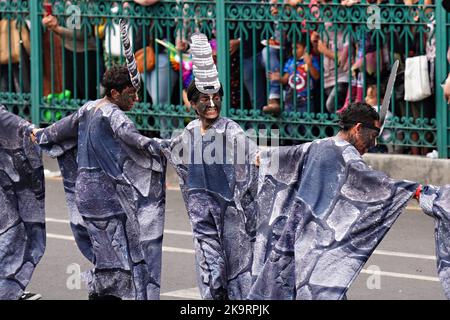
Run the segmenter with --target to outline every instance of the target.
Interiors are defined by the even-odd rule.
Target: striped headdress
[[[127,64],[127,66],[130,76],[133,85],[136,90],[139,91],[141,84],[141,79],[140,74],[137,68],[135,57],[132,49],[128,33],[127,22],[125,19],[120,19],[120,29],[121,37]]]
[[[191,50],[193,65],[193,72],[195,79],[195,85],[200,92],[206,94],[213,94],[218,92],[221,86],[219,81],[218,74],[212,55],[212,49],[207,37],[207,36],[201,33],[194,33],[191,37]]]

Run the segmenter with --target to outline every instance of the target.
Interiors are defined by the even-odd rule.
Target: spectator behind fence
[[[276,20],[274,23],[274,36],[268,40],[266,46],[263,50],[263,59],[266,71],[272,73],[280,71],[280,56],[284,56],[284,49],[289,46],[286,34],[290,32],[282,29],[289,25],[296,28],[300,26],[295,22],[283,22],[283,26],[280,29],[280,22]],[[263,112],[267,113],[278,114],[280,111],[280,88],[279,81],[270,81],[269,86],[268,101],[267,105],[263,107]],[[296,6],[299,4],[305,2],[302,0],[284,0],[284,4],[280,3],[284,8],[284,15],[291,15],[292,10],[297,10],[299,15],[303,15],[303,9]],[[318,55],[317,46],[319,38],[317,32],[312,31],[310,35],[310,51],[313,56]],[[307,2],[311,15],[318,19],[320,14],[317,0],[305,1]],[[270,8],[271,15],[276,18],[279,14],[279,0],[268,0],[272,5]],[[307,29],[306,20],[303,20],[301,24],[302,29]],[[316,112],[316,110],[311,108],[310,112]],[[303,30],[303,33],[306,38],[306,34]],[[321,97],[317,93],[316,97]]]
[[[434,60],[433,55],[433,48],[429,46],[432,42],[432,31],[425,33],[421,31],[420,24],[433,19],[433,16],[425,17],[416,10],[425,10],[426,6],[433,4],[428,0],[424,1],[425,7],[417,7],[419,0],[404,0],[404,4],[410,7],[411,15],[418,24],[418,26],[413,25],[409,26],[405,26],[405,28],[410,28],[410,33],[413,39],[408,36],[406,39],[401,39],[402,44],[404,45],[402,59],[404,61],[408,58],[426,55],[429,65],[429,74],[433,74],[430,68]],[[402,117],[406,117],[413,118],[413,125],[418,125],[417,120],[425,118],[430,119],[435,117],[435,104],[434,93],[420,101],[408,102],[404,101],[404,92],[409,88],[404,88],[401,100],[399,104]],[[422,141],[430,142],[433,140],[433,136],[427,133],[421,142],[419,132],[415,131],[410,133],[412,143],[417,145],[410,147],[410,154],[415,155],[425,155],[430,151],[429,148],[416,146],[425,143]],[[434,90],[433,81],[430,81],[431,88]],[[420,19],[425,19],[425,21],[420,21]]]
[[[0,16],[0,92],[8,92],[12,90],[12,93],[26,93],[30,92],[30,44],[29,31],[27,26],[25,23],[19,24],[17,20],[4,18]],[[10,70],[11,72],[11,79],[10,76]]]
[[[326,29],[325,34],[322,35],[318,43],[318,50],[324,57],[323,63],[324,91],[324,98],[326,102],[326,109],[330,114],[335,112],[344,105],[347,93],[349,82],[349,77],[348,70],[349,66],[348,59],[348,52],[349,46],[348,42],[344,40],[344,36],[342,30],[338,30],[338,26],[326,23]],[[335,78],[335,71],[337,67],[337,78]],[[336,95],[337,97],[337,106],[336,103]],[[336,39],[336,47],[335,44],[335,37]]]
[[[100,87],[97,80],[97,75],[101,75],[104,71],[103,52],[103,46],[102,44],[97,48],[95,32],[88,33],[87,39],[85,38],[86,26],[83,24],[72,29],[67,28],[60,25],[57,17],[46,12],[42,20],[42,24],[61,38],[64,44],[64,51],[63,56],[64,60],[63,71],[63,78],[65,82],[65,89],[70,90],[73,98],[77,99],[94,100],[99,96],[100,91]],[[97,54],[99,58],[99,64],[97,64]],[[85,51],[85,43],[86,41],[87,51]],[[80,29],[75,28],[80,27]]]
[[[306,36],[304,36],[296,43],[296,47],[293,51],[293,56],[288,59],[283,68],[283,75],[278,72],[268,72],[269,80],[281,82],[286,87],[285,98],[285,110],[288,111],[306,112],[308,104],[308,95],[309,97],[311,111],[314,109],[314,98],[312,95],[313,90],[320,77],[320,63],[318,58],[313,56],[306,52]],[[308,90],[308,71],[310,74],[309,91]]]
[[[155,54],[155,66],[153,70],[149,70],[142,74],[143,81],[154,105],[158,104],[163,105],[171,104],[171,99],[174,87],[178,79],[178,75],[172,68],[168,51],[162,46],[156,44],[155,40],[158,39],[166,42],[175,43],[175,28],[173,27],[169,28],[163,27],[160,29],[154,28],[155,32],[150,35],[151,43],[147,43],[147,45],[153,45]],[[162,138],[170,138],[170,126],[167,119],[161,117],[160,122],[161,131],[160,133]],[[135,3],[145,6],[153,5],[159,2],[159,0],[134,0]],[[143,46],[135,46],[135,50],[139,48]],[[152,30],[151,26],[148,31]]]
[[[279,25],[278,21],[274,21],[274,35],[271,39],[267,40],[266,46],[263,48],[262,53],[263,62],[267,72],[280,72],[280,51],[281,37],[284,36],[283,32],[279,30]],[[268,104],[262,108],[263,112],[268,113],[278,114],[280,111],[280,85],[279,81],[270,81],[269,87],[268,98]],[[270,8],[271,15],[274,17],[278,16],[278,11],[277,0],[269,0],[269,2],[273,4]]]
[[[247,37],[243,34],[243,38],[230,39],[230,54],[232,55],[240,49],[242,45],[242,56],[241,56],[243,68],[241,71],[243,78],[244,86],[248,93],[251,101],[251,107],[261,111],[266,102],[266,82],[260,80],[265,79],[265,68],[262,53],[263,46],[261,43],[261,38],[262,30],[255,26],[255,29],[248,29]],[[241,0],[242,6],[246,6],[253,0]]]

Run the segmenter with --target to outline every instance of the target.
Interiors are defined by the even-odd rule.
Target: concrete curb
[[[439,185],[450,184],[450,159],[432,159],[424,157],[406,155],[384,154],[366,154],[363,157],[367,164],[376,170],[384,172],[394,179],[400,179],[409,180],[425,184],[430,184]]]

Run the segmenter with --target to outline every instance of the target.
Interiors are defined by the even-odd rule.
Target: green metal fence
[[[88,100],[102,97],[100,82],[104,70],[114,63],[124,63],[117,27],[120,17],[128,17],[135,50],[152,45],[156,56],[155,70],[144,70],[141,100],[129,114],[140,130],[167,135],[175,129],[181,129],[196,115],[184,105],[183,92],[189,77],[189,54],[180,46],[174,53],[159,42],[175,44],[188,40],[191,32],[200,31],[216,41],[217,67],[225,90],[223,114],[239,122],[244,128],[263,129],[279,129],[281,138],[289,143],[307,141],[333,135],[338,131],[336,111],[351,101],[364,101],[366,96],[375,94],[375,105],[380,105],[389,68],[397,58],[402,63],[391,104],[391,116],[383,143],[396,149],[407,148],[413,153],[429,152],[431,148],[439,150],[440,157],[447,158],[449,154],[450,118],[440,84],[450,70],[446,56],[450,40],[450,18],[440,5],[425,5],[422,0],[411,6],[391,0],[375,6],[368,0],[347,8],[336,1],[301,1],[295,6],[286,5],[283,1],[162,1],[146,8],[131,1],[124,7],[122,1],[0,1],[1,32],[0,37],[0,52],[10,58],[0,64],[0,104],[42,126],[53,122],[76,110]],[[428,54],[434,58],[429,65],[433,95],[419,102],[405,102],[404,97],[403,77],[406,57]],[[303,77],[286,77],[286,84],[268,78],[269,72],[282,78],[289,70],[289,64],[296,70],[303,70]],[[318,77],[310,66],[304,67],[304,57],[294,55],[292,48],[303,48],[312,58],[310,65],[317,69]],[[52,31],[43,25],[42,20],[49,9],[60,27]],[[264,113],[262,108],[269,100],[280,104],[280,114]],[[333,95],[333,87],[338,94]]]

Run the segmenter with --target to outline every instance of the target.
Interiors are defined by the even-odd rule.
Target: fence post
[[[43,77],[40,59],[42,47],[41,36],[41,30],[42,30],[40,18],[40,8],[41,1],[37,0],[33,1],[29,1],[29,5],[31,25],[30,31],[31,45],[30,69],[31,77],[31,120],[35,125],[39,125],[40,119],[40,106],[42,91],[42,85]]]
[[[217,65],[220,81],[224,88],[224,94],[221,112],[223,116],[228,116],[230,107],[229,104],[229,96],[227,95],[228,89],[227,91],[225,87],[229,85],[229,79],[227,78],[228,72],[228,66],[227,68],[229,52],[226,51],[228,47],[227,42],[228,40],[226,34],[226,21],[225,0],[216,0],[216,24],[217,46]]]
[[[449,37],[447,33],[447,13],[443,8],[440,1],[436,2],[435,17],[436,55],[436,75],[435,79],[436,109],[437,133],[437,141],[439,157],[442,158],[448,158],[448,153],[449,133],[447,128],[448,126],[448,107],[443,97],[443,91],[440,85],[443,79],[445,79],[448,73],[448,65],[446,56]]]

